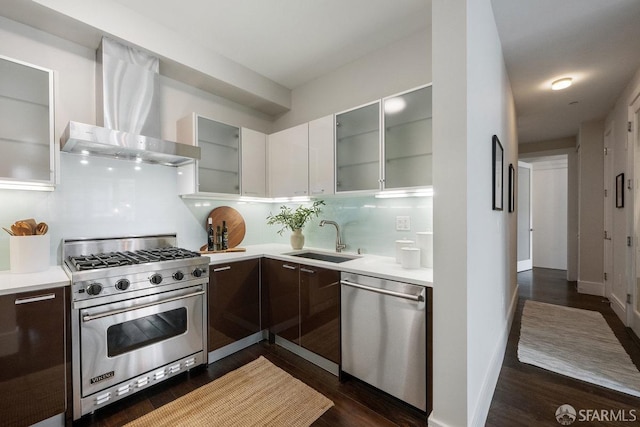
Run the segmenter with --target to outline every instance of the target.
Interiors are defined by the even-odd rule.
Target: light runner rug
[[[126,425],[126,427],[159,426],[201,426],[205,427],[218,426],[248,427],[253,426],[309,426],[328,409],[333,406],[333,402],[307,385],[287,373],[260,356],[258,359],[157,409]]]
[[[635,396],[640,397],[640,373],[608,325],[600,312],[566,307],[527,300],[524,305],[518,349],[518,357],[521,362],[537,366],[558,373]]]

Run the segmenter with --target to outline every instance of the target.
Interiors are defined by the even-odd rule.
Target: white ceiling
[[[111,0],[119,3],[163,25],[184,35],[216,52],[249,68],[288,88],[292,89],[373,51],[429,27],[431,22],[431,0],[260,0],[181,0],[179,8],[172,2],[159,2],[155,0]]]
[[[576,135],[581,121],[604,118],[640,66],[640,0],[492,0],[495,17],[503,47],[503,52],[516,104],[519,143],[540,141]],[[562,76],[573,76],[575,85],[563,91],[551,92],[550,82]]]

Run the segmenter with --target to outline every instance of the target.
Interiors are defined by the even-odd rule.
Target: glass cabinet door
[[[239,138],[240,132],[239,128],[197,116],[197,144],[201,149],[201,158],[198,164],[198,192],[234,194],[239,194],[240,180],[240,142]]]
[[[427,186],[432,184],[432,87],[429,86],[400,95],[387,98],[383,100],[384,110],[384,176],[384,189]]]
[[[19,184],[42,184],[50,186],[55,185],[53,127],[53,71],[16,61],[0,56],[0,181]]]
[[[336,115],[336,192],[370,190],[379,190],[380,183],[380,102],[372,104]]]

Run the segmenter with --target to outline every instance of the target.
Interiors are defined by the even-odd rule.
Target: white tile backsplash
[[[17,220],[31,218],[48,223],[51,237],[51,263],[61,263],[61,238],[79,238],[112,237],[169,233],[177,233],[179,246],[195,250],[206,242],[206,218],[211,210],[219,206],[231,206],[240,212],[245,220],[247,233],[241,245],[289,242],[289,234],[277,235],[278,227],[265,224],[268,212],[278,212],[280,204],[246,203],[232,201],[183,199],[177,195],[176,168],[103,158],[60,153],[60,183],[53,192],[0,190],[0,225],[8,227]],[[306,245],[333,250],[335,246],[335,230],[334,226],[318,227],[320,219],[330,219],[339,222],[347,251],[355,251],[360,247],[364,253],[393,256],[395,239],[412,238],[417,231],[432,231],[432,198],[376,199],[372,196],[325,198],[326,205],[321,215],[305,226]],[[0,235],[0,270],[9,269],[9,236],[3,231]],[[411,231],[395,231],[395,216],[409,216],[411,220]]]

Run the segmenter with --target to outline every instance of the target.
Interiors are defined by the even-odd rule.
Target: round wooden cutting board
[[[215,231],[218,224],[222,230],[222,221],[226,221],[228,232],[228,248],[234,248],[240,244],[244,238],[246,230],[246,226],[242,215],[236,210],[227,206],[223,206],[215,208],[211,211],[207,218],[207,222],[205,225],[205,230],[208,223],[208,218],[212,219],[214,231]]]

